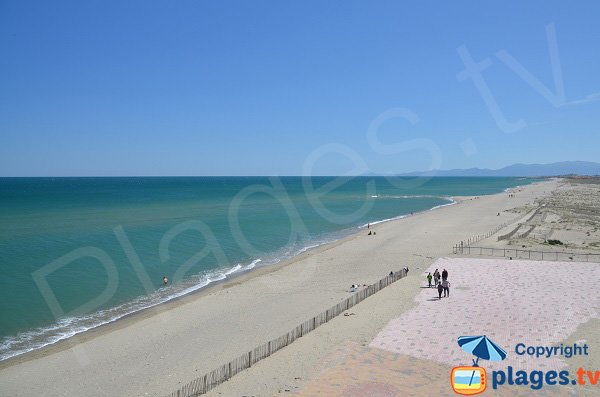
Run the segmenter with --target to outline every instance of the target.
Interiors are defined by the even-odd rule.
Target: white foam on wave
[[[186,295],[205,287],[215,282],[223,280],[235,273],[252,269],[262,260],[257,258],[244,268],[240,263],[227,270],[221,269],[200,275],[182,283],[160,288],[150,294],[146,295],[112,308],[98,311],[84,316],[63,318],[58,320],[53,324],[17,334],[13,336],[2,339],[0,345],[0,361],[51,345],[81,333],[116,321],[124,317],[161,304]]]
[[[301,254],[311,249],[316,248],[325,244],[327,244],[327,242],[321,242],[321,243],[310,245],[304,247],[298,250],[296,254]]]
[[[380,220],[371,222],[358,226],[359,229],[363,229],[370,225],[375,225],[396,220],[402,219],[411,216],[411,214],[405,214],[398,216],[394,217]],[[449,203],[443,204],[436,206],[424,211],[416,212],[417,213],[435,210],[444,207],[456,204],[458,203],[452,197],[448,197],[430,196],[435,197],[443,199],[449,201]],[[409,196],[412,197],[418,197],[416,196]]]
[[[381,196],[381,195],[378,197],[383,198],[400,199],[404,199],[423,198],[440,198],[440,196],[434,195],[387,195]]]
[[[362,229],[368,226],[368,225],[372,225],[371,226],[387,222],[391,221],[396,220],[402,219],[407,217],[411,215],[400,215],[400,216],[389,218],[384,219],[376,221],[371,222],[360,226],[357,228]]]
[[[182,283],[160,288],[148,295],[143,296],[110,309],[102,310],[85,316],[64,318],[51,325],[21,333],[15,336],[6,338],[0,341],[0,361],[26,353],[55,343],[91,329],[114,322],[124,317],[156,306],[191,293],[218,281],[222,281],[232,274],[251,270],[264,260],[259,258],[254,260],[248,265],[237,264],[229,269],[220,269],[194,277]],[[335,237],[324,238],[316,243],[305,246],[296,250],[290,248],[268,260],[266,264],[275,264],[318,247],[332,242],[344,237],[344,231],[340,231]],[[396,217],[370,222],[370,224],[374,225],[404,218],[411,215],[404,214]],[[382,198],[399,198],[438,197],[440,196],[376,196]],[[444,197],[450,203],[439,205],[428,210],[433,210],[457,203],[450,197]],[[366,228],[367,224],[357,227]]]
[[[443,198],[450,201],[449,203],[436,206],[428,210],[429,211],[435,210],[440,208],[457,204],[458,202],[451,197],[446,197],[448,198]]]
[[[256,265],[262,261],[262,259],[257,259],[253,261],[250,264],[245,267],[244,266],[244,271],[250,270],[254,268],[255,268]]]
[[[243,267],[239,264],[237,264],[237,265],[230,269],[223,274],[226,276],[232,274],[241,270],[242,268]]]

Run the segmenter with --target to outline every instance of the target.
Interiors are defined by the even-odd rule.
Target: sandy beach
[[[179,1],[100,1],[38,2],[0,0],[0,116],[0,397],[386,397],[479,395],[600,397],[600,123],[599,51],[600,2],[403,2]],[[585,344],[592,352],[584,357],[521,358],[515,347],[520,341],[530,347]],[[506,387],[491,387],[499,371],[507,371]],[[440,292],[426,280],[437,267]],[[546,387],[536,389],[533,378],[542,376]]]
[[[416,305],[415,298],[421,291],[422,273],[438,258],[450,255],[454,244],[473,236],[487,233],[505,222],[514,223],[521,221],[539,201],[558,187],[560,180],[551,180],[518,189],[511,198],[507,193],[488,196],[456,198],[457,204],[374,226],[376,236],[367,236],[364,230],[341,241],[310,251],[285,263],[258,270],[171,303],[165,304],[41,350],[0,363],[0,381],[3,396],[45,395],[50,396],[80,395],[93,396],[160,396],[171,392],[197,377],[231,360],[247,350],[283,334],[300,323],[349,296],[350,284],[370,284],[407,265],[410,269],[409,275],[352,309],[353,316],[339,317],[212,391],[210,395],[242,395],[269,396],[285,390],[298,391],[326,367],[336,351],[350,343],[367,346],[387,324]]]
[[[480,360],[479,365],[487,371],[489,381],[493,370],[506,371],[508,366],[525,371],[568,371],[573,375],[580,366],[593,370],[600,364],[596,352],[600,347],[599,333],[597,328],[600,311],[600,298],[579,287],[590,278],[600,278],[600,266],[596,263],[525,261],[504,259],[440,258],[427,270],[432,272],[435,268],[448,269],[452,285],[450,297],[438,300],[436,290],[423,287],[415,297],[415,306],[388,322],[369,344],[351,342],[343,343],[325,359],[317,374],[311,374],[307,383],[294,390],[294,395],[305,396],[355,397],[368,395],[385,396],[455,395],[450,386],[449,375],[453,367],[471,364],[472,355],[459,348],[457,338],[462,335],[485,335],[508,351],[506,359],[499,362]],[[486,394],[505,396],[567,396],[571,395],[590,396],[599,395],[594,385],[552,387],[542,385],[536,390],[526,386],[497,385],[496,391],[490,381]],[[535,357],[515,354],[515,345],[522,344],[529,346],[557,346],[562,343],[571,347],[574,343],[587,346],[591,356],[547,356]],[[237,395],[233,390],[228,390],[222,395]],[[547,289],[547,283],[552,283],[556,287]],[[331,324],[332,328],[339,328],[341,324]],[[542,274],[545,282],[538,282]],[[368,316],[368,312],[361,311],[361,315]]]

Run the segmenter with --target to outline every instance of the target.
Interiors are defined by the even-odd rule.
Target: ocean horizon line
[[[364,177],[326,195],[323,203],[313,201],[317,195],[305,191],[299,177],[282,178],[290,208],[279,201],[280,197],[265,195],[263,190],[239,203],[234,199],[239,193],[253,186],[253,180],[267,181],[265,177],[231,177],[236,183],[223,183],[224,177],[108,177],[70,177],[64,178],[27,178],[15,183],[15,179],[3,179],[0,198],[5,205],[6,224],[0,228],[0,260],[8,277],[13,277],[16,282],[2,292],[10,303],[6,326],[1,336],[0,361],[44,347],[105,324],[110,324],[125,316],[165,303],[246,271],[287,261],[305,252],[325,244],[333,243],[363,230],[369,225],[392,221],[455,204],[453,197],[498,194],[523,183],[515,178],[455,178],[448,182],[449,178],[398,178],[400,185],[381,177],[377,191],[370,192],[366,181],[375,177]],[[34,272],[55,262],[77,247],[94,247],[105,252],[114,262],[118,271],[118,284],[114,295],[100,307],[74,318],[67,309],[64,317],[53,317],[31,276]],[[50,281],[66,307],[76,307],[89,300],[106,282],[106,276],[97,264],[90,263],[88,258],[65,266],[61,277]],[[225,254],[222,260],[211,256],[196,263],[180,277],[176,277],[181,266],[206,244],[206,237],[200,229],[184,229],[191,220],[205,225]],[[151,293],[140,282],[114,231],[116,225],[132,243],[131,247],[139,256],[154,288]],[[230,218],[232,208],[242,214],[237,237]],[[178,236],[167,256],[159,251],[163,241],[170,241]],[[164,274],[177,282],[164,289],[161,281]],[[288,218],[294,222],[294,212],[301,216],[301,224],[289,224]],[[55,184],[46,183],[51,179],[74,182]],[[138,184],[136,178],[157,182]],[[370,204],[368,212],[361,212],[365,202]],[[425,180],[415,186],[410,180]],[[203,179],[211,183],[189,183]],[[99,217],[98,207],[104,211]]]
[[[75,336],[110,325],[160,306],[206,291],[206,288],[213,287],[234,280],[238,277],[262,268],[279,265],[288,261],[292,261],[306,253],[330,244],[334,244],[344,239],[358,234],[369,225],[373,226],[401,220],[408,217],[436,210],[459,203],[450,196],[437,196],[449,202],[409,214],[404,214],[389,218],[380,219],[367,223],[328,233],[322,236],[322,240],[310,241],[304,246],[287,255],[276,251],[272,253],[275,257],[267,259],[257,258],[247,262],[238,263],[231,267],[218,268],[198,276],[203,278],[190,285],[184,283],[173,285],[173,287],[180,286],[178,290],[170,291],[168,295],[158,297],[156,301],[143,302],[161,290],[157,289],[151,294],[145,295],[116,307],[95,312],[83,316],[62,318],[49,326],[33,329],[24,333],[27,338],[35,335],[37,330],[40,335],[49,330],[54,331],[62,326],[66,327],[63,334],[55,335],[33,347],[28,347],[20,351],[0,354],[0,362],[10,360],[68,340]],[[96,319],[99,314],[115,311],[129,305],[135,305],[130,310],[113,314],[111,318],[98,318],[97,322],[86,326],[81,324],[82,320]],[[142,302],[140,306],[135,306],[138,302]],[[15,343],[9,340],[9,344]]]
[[[371,174],[367,175],[363,174],[355,175],[90,175],[50,176],[0,176],[0,179],[61,179],[110,178],[369,178],[371,177],[417,179],[444,178],[463,178],[467,179],[478,178],[519,178],[536,179],[557,178],[565,175],[547,176],[524,176],[520,175],[504,176],[488,176],[466,175],[420,175],[416,176],[408,175],[401,175]]]

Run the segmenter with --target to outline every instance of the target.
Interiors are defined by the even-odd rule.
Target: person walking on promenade
[[[446,278],[445,280],[443,280],[441,284],[443,289],[444,295],[444,297],[449,297],[449,292],[450,284]]]
[[[428,283],[428,287],[431,288],[432,284],[432,276],[430,271],[427,276]]]
[[[444,290],[441,283],[440,282],[437,286],[438,293],[439,299],[440,301],[442,297],[442,293]]]
[[[440,275],[438,270],[437,268],[434,272],[433,276],[434,278],[435,286],[436,288],[439,282]]]
[[[448,276],[448,272],[445,268],[442,273],[442,280],[447,280]]]

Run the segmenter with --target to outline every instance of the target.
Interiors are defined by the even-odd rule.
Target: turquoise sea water
[[[126,177],[120,178],[0,178],[0,269],[3,281],[0,291],[0,360],[40,347],[203,287],[232,274],[275,263],[311,248],[343,237],[365,225],[452,203],[451,196],[493,194],[514,186],[532,183],[532,179],[514,178],[404,178],[362,177],[353,178],[315,177],[310,179],[297,177],[158,177],[154,178]],[[172,281],[166,287],[162,285],[163,275]]]

